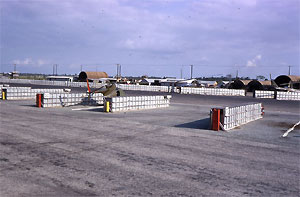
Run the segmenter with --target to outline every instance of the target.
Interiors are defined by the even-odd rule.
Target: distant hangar
[[[82,71],[81,73],[80,71],[79,77],[79,81],[84,82],[88,81],[87,80],[87,79],[92,81],[94,80],[98,80],[102,78],[108,78],[108,74],[105,72],[94,72]]]
[[[292,75],[282,75],[278,76],[275,80],[275,83],[280,87],[285,87],[290,86],[292,88],[296,89],[300,89],[300,76]]]
[[[275,87],[272,86],[272,81],[270,80],[261,81],[257,80],[243,80],[237,79],[232,83],[230,84],[230,88],[233,89],[246,89],[246,90],[251,92],[255,90],[271,90],[275,88]],[[274,80],[276,84],[280,87],[288,87],[296,89],[300,89],[300,76],[292,75],[280,75]]]

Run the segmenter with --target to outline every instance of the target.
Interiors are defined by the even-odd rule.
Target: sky
[[[229,75],[255,78],[258,74],[267,77],[271,74],[273,78],[282,74],[288,74],[290,65],[291,74],[300,75],[300,0],[83,0],[0,0],[0,72],[12,72],[16,63],[17,70],[23,73],[36,73],[53,74],[53,64],[58,64],[58,74],[78,74],[81,70],[88,71],[105,71],[111,76],[116,75],[116,64],[122,65],[122,76],[140,76],[145,75],[163,77],[189,78],[191,65],[193,65],[193,77],[216,77]]]

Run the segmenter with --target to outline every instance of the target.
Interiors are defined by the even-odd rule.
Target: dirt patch
[[[95,185],[95,184],[88,181],[86,181],[85,184],[89,187],[93,188]]]
[[[0,158],[0,161],[8,162],[9,160],[5,158]]]
[[[1,145],[7,146],[18,145],[22,143],[8,142],[0,142]]]
[[[268,124],[268,126],[278,127],[288,129],[294,126],[295,124],[296,123],[282,122],[272,122],[274,121],[266,123]],[[300,125],[299,125],[295,127],[295,130],[300,130]]]

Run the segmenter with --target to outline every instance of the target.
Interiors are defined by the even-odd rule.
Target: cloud
[[[39,59],[35,62],[39,65],[43,65],[48,63],[47,62],[43,60]]]
[[[205,56],[201,56],[203,57],[200,57],[199,61],[202,62],[208,62],[210,60]]]
[[[22,60],[17,59],[12,61],[13,64],[22,65],[28,65],[33,63],[31,58],[24,58],[26,59]]]
[[[22,66],[26,65],[24,66],[29,66],[38,67],[43,65],[48,64],[48,62],[44,60],[40,59],[34,60],[31,59],[33,58],[25,58],[24,60],[16,59],[12,61],[12,63],[18,65]]]
[[[258,55],[254,58],[257,60],[261,60],[262,56],[263,55]]]
[[[32,59],[30,58],[26,58],[23,62],[23,64],[27,65],[33,63]]]
[[[246,66],[249,67],[256,67],[258,62],[262,59],[262,55],[258,54],[260,55],[258,55],[254,58],[252,60],[248,60]]]
[[[226,0],[212,0],[208,1],[196,1],[193,3],[200,4],[210,7],[221,6],[230,6],[235,5],[242,6],[246,6],[250,7],[258,5],[257,4],[257,0]]]

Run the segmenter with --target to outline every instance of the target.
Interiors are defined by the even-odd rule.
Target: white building
[[[71,76],[50,76],[46,77],[46,80],[53,81],[62,81],[73,82],[73,77]]]
[[[144,78],[138,83],[141,85],[160,85],[160,82],[165,79],[154,79]]]
[[[217,86],[217,82],[215,81],[204,81],[198,80],[198,83],[200,87],[202,87],[209,88],[210,86],[210,88],[215,87]]]
[[[193,87],[191,86],[197,87],[198,85],[198,81],[195,79],[190,79],[188,80],[184,80],[178,81],[175,85],[178,87]]]
[[[223,81],[219,82],[217,86],[219,87],[217,88],[227,88],[231,82],[229,81]]]

